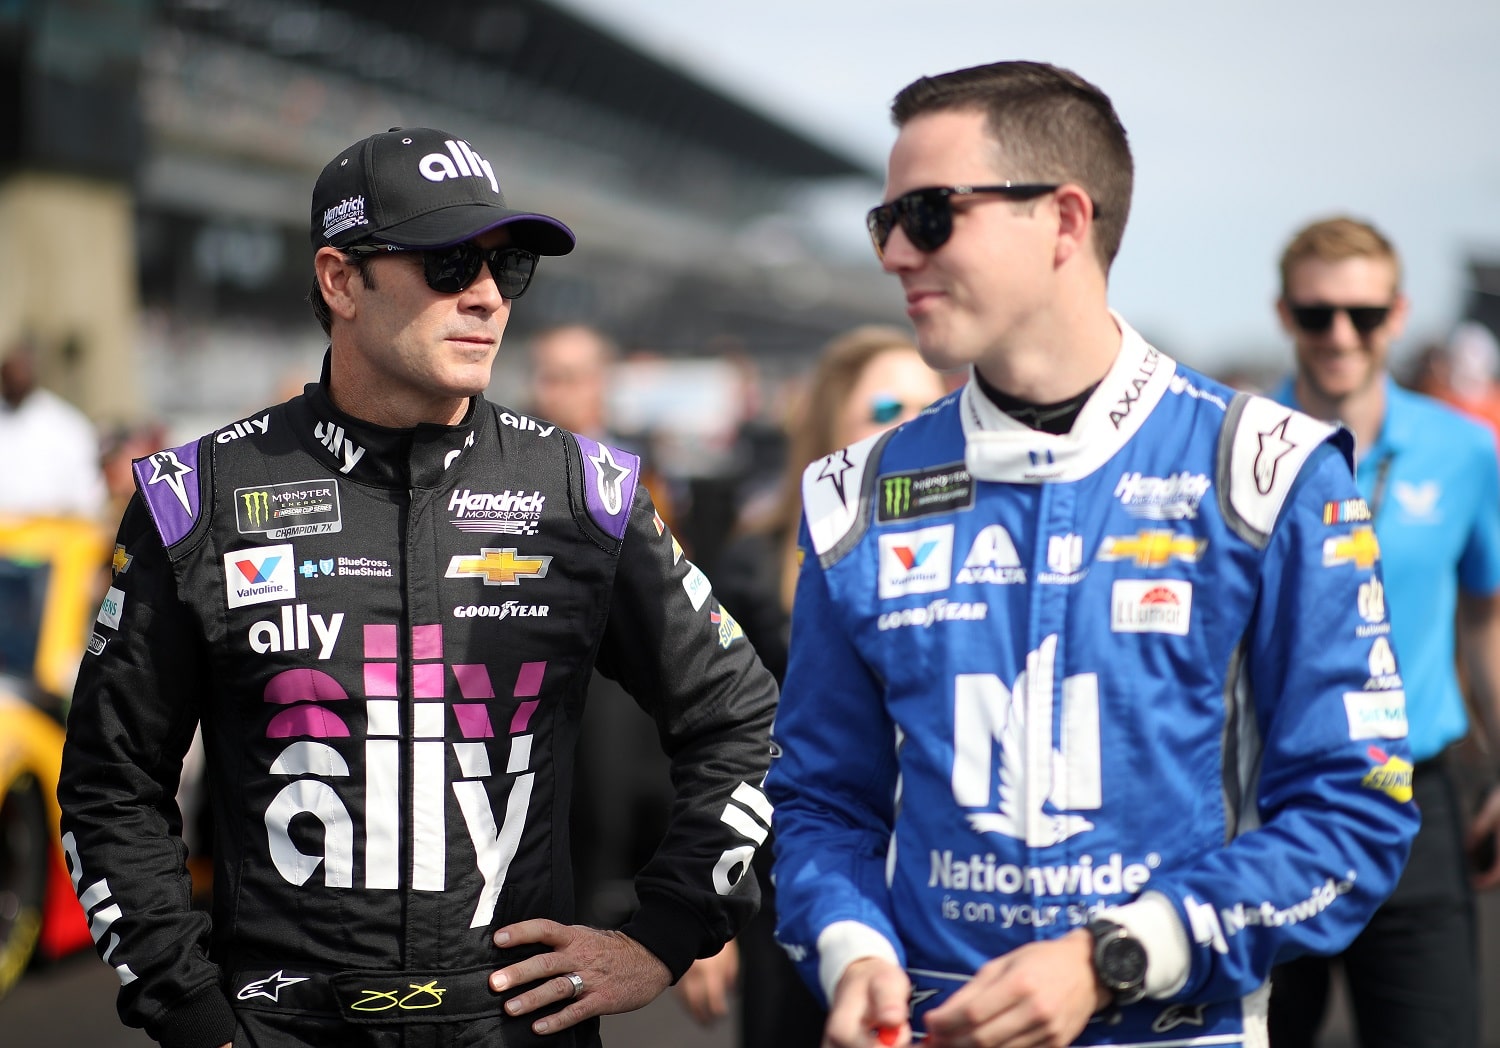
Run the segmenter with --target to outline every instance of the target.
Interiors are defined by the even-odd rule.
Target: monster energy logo
[[[269,521],[269,493],[264,490],[253,490],[242,493],[242,499],[249,524],[253,527],[261,527]]]
[[[909,475],[883,478],[884,499],[883,514],[886,519],[896,519],[910,510],[912,479]]]
[[[910,519],[969,508],[973,503],[974,483],[962,462],[906,473],[880,476],[880,502],[877,513],[877,521],[884,522]]]

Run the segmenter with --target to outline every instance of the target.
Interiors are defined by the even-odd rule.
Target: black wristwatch
[[[1096,918],[1086,926],[1094,939],[1093,966],[1100,983],[1112,994],[1114,1005],[1118,1007],[1136,1003],[1146,995],[1144,985],[1147,968],[1147,955],[1144,946],[1121,925],[1105,918]]]

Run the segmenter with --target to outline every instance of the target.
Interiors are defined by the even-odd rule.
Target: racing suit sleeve
[[[1266,982],[1273,965],[1301,954],[1337,954],[1352,941],[1397,883],[1420,819],[1411,798],[1411,765],[1407,748],[1404,697],[1384,615],[1371,595],[1379,580],[1378,548],[1369,525],[1324,524],[1323,506],[1357,498],[1347,466],[1333,445],[1325,444],[1309,457],[1262,555],[1260,590],[1244,645],[1242,675],[1231,674],[1229,699],[1244,718],[1239,753],[1226,754],[1225,783],[1230,812],[1241,820],[1226,844],[1188,867],[1154,875],[1149,893],[1117,912],[1141,917],[1169,902],[1181,926],[1147,944],[1151,967],[1176,967],[1175,977],[1147,976],[1152,996],[1195,1002],[1241,998]],[[1143,921],[1158,928],[1177,922]]]
[[[122,981],[117,1006],[125,1024],[141,1028],[167,1048],[204,1048],[231,1042],[236,1025],[215,964],[208,960],[209,917],[193,910],[181,816],[175,798],[183,761],[199,719],[199,698],[208,693],[205,647],[200,628],[179,596],[169,559],[139,494],[129,502],[117,536],[125,557],[117,557],[113,588],[80,671],[69,716],[58,791],[65,853],[99,953]]]
[[[775,812],[776,841],[774,871],[777,894],[777,938],[787,949],[804,981],[827,1000],[846,966],[860,956],[879,956],[904,965],[904,954],[891,913],[886,874],[887,854],[894,822],[898,772],[895,728],[884,708],[882,687],[854,647],[831,600],[826,577],[809,541],[804,521],[798,548],[808,551],[800,571],[793,608],[793,626],[788,671],[773,733],[777,755],[766,781]]]
[[[777,686],[732,618],[718,603],[704,574],[685,556],[657,516],[645,487],[637,487],[621,549],[610,610],[597,663],[599,670],[620,682],[655,721],[663,747],[670,760],[674,799],[667,828],[656,852],[635,878],[639,908],[621,930],[660,957],[676,981],[696,958],[713,955],[751,919],[759,903],[759,889],[749,866],[756,847],[768,837],[771,813],[761,789],[769,756],[769,730],[777,699]]]

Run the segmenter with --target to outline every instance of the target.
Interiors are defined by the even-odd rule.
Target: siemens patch
[[[884,475],[878,479],[877,498],[877,521],[881,523],[913,519],[973,507],[974,481],[962,463],[952,463],[915,472]]]

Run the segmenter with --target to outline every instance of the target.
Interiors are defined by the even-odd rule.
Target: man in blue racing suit
[[[1264,1044],[1267,975],[1274,963],[1305,952],[1333,953],[1349,943],[1396,881],[1415,829],[1402,683],[1379,596],[1379,548],[1351,479],[1348,434],[1265,399],[1241,395],[1174,364],[1106,306],[1106,277],[1128,216],[1132,165],[1124,130],[1103,92],[1063,69],[1014,61],[921,79],[898,94],[885,200],[868,219],[884,269],[900,277],[924,355],[936,367],[972,366],[970,382],[903,427],[815,462],[804,475],[803,565],[768,792],[774,801],[781,942],[830,1004],[827,1041],[842,1048],[926,1037],[927,1045]]]

